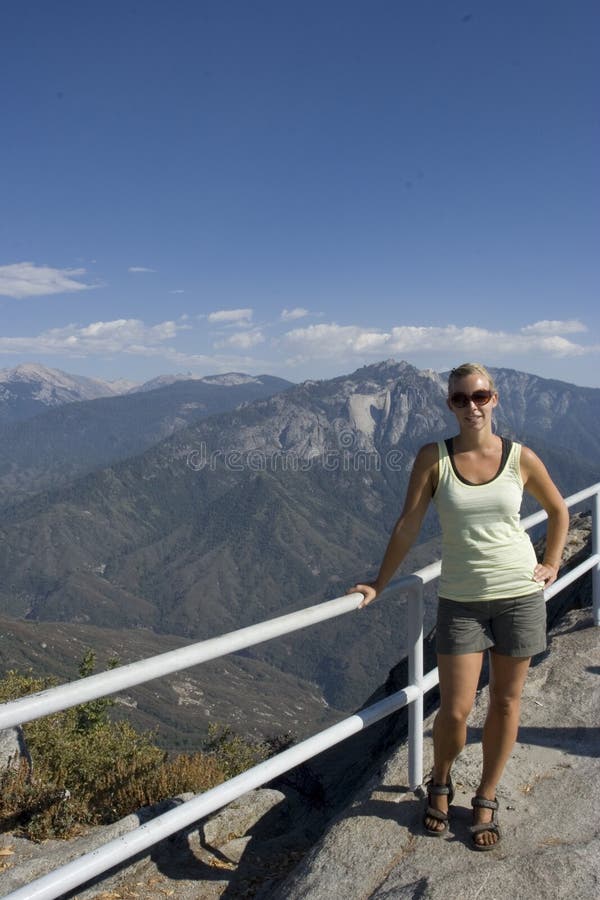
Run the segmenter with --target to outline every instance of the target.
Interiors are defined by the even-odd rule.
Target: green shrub
[[[108,712],[113,702],[104,698],[24,724],[24,733],[33,763],[32,773],[26,764],[0,772],[0,830],[16,829],[34,840],[71,836],[86,826],[110,823],[142,807],[183,792],[201,792],[246,769],[267,755],[267,745],[245,741],[226,728],[215,725],[202,752],[178,755],[172,758],[153,743],[153,733],[138,733],[128,722],[110,722]],[[11,671],[0,683],[0,703],[51,687],[57,681]],[[80,664],[80,675],[92,674],[95,659],[90,650]]]
[[[232,778],[262,761],[271,755],[268,742],[254,742],[243,738],[233,732],[231,728],[216,723],[209,726],[208,737],[204,744],[204,750],[217,759],[225,774],[226,779]]]

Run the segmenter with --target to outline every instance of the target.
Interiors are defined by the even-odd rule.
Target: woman
[[[569,522],[568,510],[541,460],[530,449],[497,436],[492,432],[492,413],[499,400],[491,375],[482,364],[466,363],[450,372],[447,404],[457,418],[459,434],[445,442],[427,444],[420,449],[413,466],[403,510],[395,526],[375,582],[357,585],[351,589],[364,594],[361,608],[372,602],[389,582],[415,540],[431,498],[438,509],[442,530],[442,562],[436,635],[441,701],[433,728],[434,762],[431,779],[428,783],[424,828],[429,835],[444,836],[448,830],[448,810],[454,795],[450,771],[466,740],[466,722],[474,701],[485,650],[490,650],[489,707],[483,731],[483,770],[473,805],[472,843],[475,850],[492,850],[501,837],[496,817],[496,788],[517,736],[521,694],[531,657],[546,648],[546,623],[543,590],[556,580]],[[523,489],[532,495],[549,514],[544,560],[538,564],[530,539],[518,522]]]

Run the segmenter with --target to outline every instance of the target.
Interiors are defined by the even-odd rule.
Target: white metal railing
[[[262,785],[396,711],[408,705],[409,730],[408,737],[409,787],[415,790],[423,780],[423,696],[438,684],[438,669],[423,674],[423,587],[440,575],[441,563],[437,561],[413,574],[399,579],[393,586],[411,595],[413,601],[408,604],[408,658],[409,684],[404,688],[212,789],[201,794],[93,851],[6,895],[4,900],[53,900],[213,812],[247,792]],[[0,705],[0,730],[38,718],[124,689],[346,613],[358,608],[363,595],[354,593],[205,641],[101,673]],[[544,592],[547,600],[592,569],[593,623],[600,627],[600,482],[565,499],[569,508],[591,498],[592,504],[592,554],[556,582]],[[530,528],[546,520],[546,513],[541,511],[522,520],[523,527]]]

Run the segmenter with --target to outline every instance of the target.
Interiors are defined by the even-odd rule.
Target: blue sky
[[[0,90],[3,130],[0,150],[0,368],[31,361],[81,374],[141,381],[166,372],[267,372],[294,380],[332,377],[377,360],[395,358],[438,370],[472,359],[600,388],[598,109],[600,5],[594,0],[477,2],[381,0],[168,0],[4,0],[0,12]]]

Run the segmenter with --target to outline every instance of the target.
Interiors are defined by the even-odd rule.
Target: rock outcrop
[[[32,762],[25,740],[22,728],[19,726],[6,729],[0,731],[0,770],[4,769],[10,766],[18,767],[23,761],[31,772]]]
[[[448,900],[449,896],[463,900],[483,896],[541,900],[572,897],[587,900],[597,897],[600,885],[600,825],[597,812],[600,799],[600,629],[593,627],[589,608],[571,610],[550,634],[550,650],[530,672],[524,691],[522,726],[499,792],[502,841],[491,853],[473,853],[469,842],[470,800],[479,781],[481,761],[479,740],[487,706],[487,686],[480,691],[470,721],[467,746],[455,764],[453,775],[457,793],[452,809],[450,837],[439,841],[424,835],[421,826],[423,802],[406,788],[407,752],[404,746],[392,753],[368,785],[361,790],[295,872],[270,896],[279,900],[328,900],[332,897]],[[430,738],[433,715],[425,721],[425,735]],[[426,767],[431,764],[431,740],[427,740]]]

